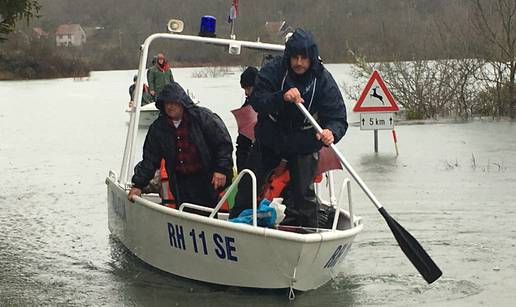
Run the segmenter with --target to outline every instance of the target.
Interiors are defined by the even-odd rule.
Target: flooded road
[[[128,89],[133,71],[95,72],[88,80],[65,79],[34,81],[0,82],[0,272],[0,306],[20,305],[197,306],[282,306],[288,303],[286,291],[261,291],[210,285],[188,280],[158,271],[138,260],[110,235],[107,226],[106,188],[104,180],[110,169],[119,173],[126,133]],[[364,231],[360,233],[334,281],[319,289],[298,295],[292,306],[513,306],[516,293],[516,122],[477,120],[469,123],[455,124],[397,125],[400,155],[396,157],[390,131],[379,131],[379,154],[373,153],[373,134],[353,126],[338,147],[390,214],[422,244],[444,273],[442,278],[428,286],[401,251],[382,217],[357,186],[353,186],[354,213],[363,217]],[[175,78],[187,88],[192,89],[203,105],[217,112],[226,122],[234,137],[236,133],[236,125],[229,110],[239,107],[244,97],[238,83],[239,71],[224,78],[191,78],[196,69],[176,69]],[[338,83],[350,82],[348,66],[329,65]],[[348,111],[351,121],[358,121],[358,115],[350,113],[353,103],[348,100]]]

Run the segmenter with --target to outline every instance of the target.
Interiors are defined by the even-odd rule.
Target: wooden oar
[[[398,223],[394,218],[389,215],[385,209],[368,188],[334,144],[329,145],[346,169],[369,198],[377,208],[386,221],[401,249],[423,277],[428,283],[432,283],[442,275],[441,271],[415,238]],[[297,106],[314,127],[318,133],[322,133],[322,128],[320,126],[312,116],[306,109],[302,103],[296,103]]]

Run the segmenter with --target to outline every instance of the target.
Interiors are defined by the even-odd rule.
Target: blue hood
[[[317,72],[322,72],[322,66],[319,57],[319,53],[317,45],[314,37],[312,33],[304,30],[300,28],[297,28],[291,37],[287,41],[285,45],[284,56],[285,65],[290,68],[290,57],[297,55],[303,55],[308,57],[311,61],[311,65],[310,70]]]

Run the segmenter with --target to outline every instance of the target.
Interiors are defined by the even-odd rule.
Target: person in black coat
[[[150,125],[145,141],[143,151],[143,160],[136,165],[132,179],[133,185],[128,196],[130,200],[136,195],[141,195],[142,190],[154,176],[156,169],[160,168],[161,158],[165,159],[167,173],[170,179],[170,189],[176,200],[177,206],[184,202],[211,207],[216,206],[219,193],[231,183],[233,163],[232,156],[233,146],[228,130],[219,116],[206,108],[197,106],[193,102],[178,83],[172,82],[164,87],[157,99],[156,106],[160,111],[160,116]]]
[[[253,141],[244,135],[242,134],[238,134],[236,142],[236,157],[237,171],[239,172],[244,169],[244,166],[250,151]],[[249,98],[252,93],[256,77],[258,73],[258,68],[250,66],[246,68],[243,72],[240,77],[240,84],[245,94],[246,98],[244,103],[242,107],[249,105]]]
[[[246,166],[257,174],[258,188],[262,187],[270,172],[283,160],[287,160],[287,167],[290,173],[290,186],[292,198],[287,204],[285,224],[312,227],[317,227],[319,203],[314,191],[314,179],[318,161],[318,152],[323,146],[338,142],[344,135],[348,126],[345,105],[337,84],[320,60],[316,43],[312,34],[302,29],[297,29],[286,43],[284,54],[268,63],[260,70],[249,102],[258,114],[258,119],[255,128],[255,141]],[[251,207],[251,197],[249,179],[241,181],[234,208],[229,217],[236,217],[243,209]],[[303,103],[324,130],[320,135],[293,103]]]

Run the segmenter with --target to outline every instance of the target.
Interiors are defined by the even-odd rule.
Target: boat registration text
[[[186,250],[191,249],[194,253],[207,256],[214,255],[223,260],[233,261],[238,262],[237,251],[235,245],[235,238],[214,233],[211,235],[202,230],[190,229],[185,230],[182,225],[167,223],[167,228],[170,246],[174,248],[186,251]]]

